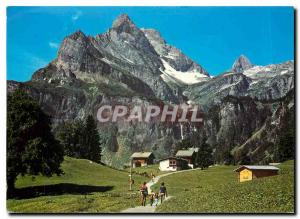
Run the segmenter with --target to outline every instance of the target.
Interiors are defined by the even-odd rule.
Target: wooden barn
[[[271,176],[278,175],[279,168],[272,166],[267,166],[269,165],[264,166],[260,165],[255,166],[251,165],[243,165],[233,171],[238,172],[238,181],[240,182],[249,181],[258,178],[266,177]]]
[[[175,156],[178,158],[184,159],[188,161],[188,165],[192,168],[194,168],[195,164],[195,160],[196,156],[195,150],[181,150],[177,151],[177,152]]]
[[[153,164],[154,158],[154,156],[152,152],[136,152],[131,155],[132,166],[133,168],[138,167],[145,166]]]
[[[184,159],[175,157],[168,157],[170,158],[166,158],[159,161],[159,167],[160,171],[176,171],[180,170],[187,169],[189,168],[188,163],[188,161]]]

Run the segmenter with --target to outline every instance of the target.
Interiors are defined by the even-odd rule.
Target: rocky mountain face
[[[215,149],[215,158],[217,162],[229,162],[230,159],[241,163],[245,162],[245,157],[249,163],[267,163],[276,160],[275,155],[276,150],[275,145],[278,138],[283,131],[281,127],[293,126],[294,120],[293,118],[291,124],[286,115],[294,115],[294,64],[291,60],[284,63],[265,66],[253,66],[237,73],[232,71],[226,72],[204,83],[197,84],[186,89],[184,93],[188,96],[191,101],[199,104],[205,108],[207,112],[204,129],[208,137],[208,141]]]
[[[243,55],[241,55],[234,63],[232,66],[232,71],[236,73],[241,73],[248,69],[253,67],[253,66],[247,57]]]
[[[294,95],[294,90],[291,90],[285,98],[275,101],[273,100],[264,102],[263,105],[265,107],[265,111],[259,113],[259,117],[264,116],[264,112],[268,114],[265,118],[262,126],[257,126],[250,135],[248,139],[238,144],[234,144],[234,147],[231,152],[235,160],[240,161],[240,163],[246,158],[252,163],[267,163],[276,161],[276,156],[277,150],[276,145],[279,137],[289,129],[294,129],[295,124],[294,121],[295,110]]]
[[[161,123],[155,120],[149,123],[137,122],[130,123],[123,121],[107,124],[99,123],[99,132],[104,143],[103,154],[103,162],[121,168],[128,160],[133,151],[149,150],[153,151],[157,158],[162,158],[174,153],[177,143],[185,136],[194,131],[200,132],[202,137],[206,137],[208,142],[214,149],[214,155],[216,162],[226,162],[231,158],[240,163],[246,156],[254,163],[266,162],[273,159],[276,137],[286,122],[284,118],[286,113],[294,110],[293,94],[294,88],[294,63],[290,61],[280,64],[274,64],[266,66],[255,66],[244,56],[239,57],[235,62],[231,70],[212,78],[206,70],[178,49],[168,44],[156,30],[138,28],[127,15],[122,15],[113,22],[112,26],[107,32],[94,36],[86,36],[82,31],[77,31],[64,39],[59,49],[57,58],[41,69],[34,72],[30,81],[24,83],[12,81],[8,81],[8,94],[19,88],[25,90],[28,94],[39,102],[45,112],[52,117],[54,130],[64,121],[84,118],[91,113],[96,118],[98,108],[103,105],[126,105],[131,106],[140,105],[145,107],[151,104],[159,105],[166,104],[180,104],[184,103],[200,105],[205,112],[204,123],[196,129],[186,124],[183,129],[178,123]]]
[[[208,142],[215,147],[215,158],[217,162],[230,162],[234,161],[238,163],[244,163],[246,157],[249,163],[267,163],[276,161],[275,155],[276,151],[276,143],[280,135],[285,131],[282,127],[293,127],[294,121],[287,118],[287,115],[294,115],[295,110],[294,99],[294,90],[292,89],[285,97],[275,100],[261,101],[248,96],[240,97],[228,96],[223,99],[222,103],[211,108],[208,114],[204,130],[208,130]]]
[[[257,98],[260,100],[268,100],[277,99],[286,95],[290,90],[294,88],[294,62],[288,60],[287,62],[275,65],[261,66],[254,66],[242,72],[238,73],[231,71],[226,72],[215,77],[205,82],[190,86],[183,93],[191,100],[201,105],[205,108],[209,108],[211,105],[220,104],[223,98],[229,95],[236,96],[249,96],[253,98]]]
[[[270,100],[279,98],[285,96],[290,90],[294,88],[294,61],[289,61],[279,64],[274,64],[266,66],[256,66],[245,71],[242,73],[252,80],[248,91],[250,96],[255,97],[259,99]]]
[[[159,32],[153,29],[142,29],[142,30],[149,41],[157,53],[159,55],[164,67],[161,71],[162,73],[162,78],[167,82],[170,80],[169,77],[187,84],[192,84],[200,82],[209,79],[209,74],[205,69],[185,55],[178,49],[172,46],[167,44],[161,36]],[[191,78],[191,80],[187,79]]]

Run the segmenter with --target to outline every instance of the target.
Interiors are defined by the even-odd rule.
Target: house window
[[[175,166],[176,164],[176,160],[170,160],[170,166]]]

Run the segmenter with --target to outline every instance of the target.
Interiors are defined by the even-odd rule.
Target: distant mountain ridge
[[[266,66],[261,66],[251,65],[249,60],[247,65],[243,66],[244,70],[239,69],[239,72],[233,69],[217,76],[203,83],[198,84],[189,87],[185,90],[184,94],[188,96],[189,99],[206,107],[208,107],[212,104],[219,104],[223,98],[229,95],[236,96],[248,96],[262,100],[277,99],[286,95],[290,90],[294,88],[294,61],[289,61],[279,64],[274,64]]]

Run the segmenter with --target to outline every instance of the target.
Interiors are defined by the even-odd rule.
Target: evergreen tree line
[[[60,142],[64,148],[65,155],[76,158],[88,159],[95,162],[100,163],[101,161],[101,152],[100,137],[98,132],[96,122],[90,114],[85,121],[83,120],[68,121],[61,125],[57,133],[57,138]]]
[[[280,162],[282,162],[288,160],[295,159],[295,144],[296,146],[295,137],[295,108],[290,108],[292,109],[288,110],[281,120],[284,121],[284,122],[280,130],[278,138],[275,143],[275,159]]]

